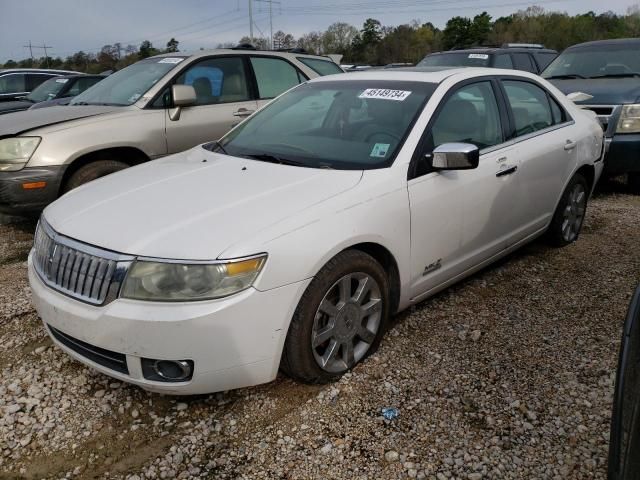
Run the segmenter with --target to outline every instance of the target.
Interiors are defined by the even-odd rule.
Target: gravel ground
[[[68,358],[48,340],[30,303],[25,261],[32,239],[33,223],[11,223],[0,226],[0,478],[124,478],[135,480],[154,478],[363,478],[481,479],[486,478],[605,478],[612,389],[622,323],[633,288],[640,280],[640,199],[610,188],[592,201],[582,235],[576,244],[556,251],[537,241],[496,265],[399,316],[378,351],[339,382],[325,386],[298,385],[284,376],[267,385],[197,398],[175,398],[151,394],[96,373]],[[400,416],[386,421],[381,413],[383,407],[397,407]]]

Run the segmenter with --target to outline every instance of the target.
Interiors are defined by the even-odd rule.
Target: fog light
[[[190,360],[173,360],[147,359],[143,358],[142,363],[143,377],[148,380],[166,382],[185,382],[191,380],[193,374],[194,362]]]

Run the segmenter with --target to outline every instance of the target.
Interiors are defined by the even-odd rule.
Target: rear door
[[[171,120],[166,111],[166,132],[168,153],[183,151],[201,143],[218,139],[249,114],[257,109],[257,102],[253,98],[247,65],[243,56],[229,56],[211,57],[192,64],[173,83],[193,86],[196,93],[196,104],[182,109],[179,119]]]
[[[568,114],[546,89],[532,80],[512,77],[501,81],[506,102],[510,110],[512,132],[510,136],[514,143],[514,150],[519,160],[517,176],[518,180],[517,197],[512,205],[517,224],[516,241],[539,231],[549,223],[566,180],[576,162],[578,137],[577,128]]]
[[[538,69],[533,60],[530,54],[525,52],[517,52],[515,53],[511,53],[513,64],[515,69],[529,72],[534,73],[538,73]]]

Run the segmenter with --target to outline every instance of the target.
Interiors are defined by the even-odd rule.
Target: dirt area
[[[537,241],[488,269],[398,316],[378,352],[334,385],[304,386],[281,376],[272,384],[195,398],[175,398],[151,394],[89,370],[53,347],[30,303],[25,261],[32,241],[34,222],[11,222],[0,227],[0,479],[79,478],[127,478],[133,480],[153,478],[343,478],[347,479],[412,478],[444,479],[521,478],[605,478],[612,391],[622,323],[633,289],[640,280],[640,198],[629,195],[613,184],[592,200],[579,242],[563,249],[552,249]],[[381,413],[383,407],[397,407],[398,418],[386,421]]]

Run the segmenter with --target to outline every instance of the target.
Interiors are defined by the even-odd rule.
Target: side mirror
[[[437,170],[464,170],[477,168],[479,163],[479,148],[472,144],[462,143],[449,143],[438,146],[433,153],[432,167]]]
[[[193,105],[196,103],[197,98],[195,90],[192,85],[173,85],[172,88],[173,108],[170,108],[169,112],[169,116],[172,121],[176,121],[179,120],[182,108]]]

